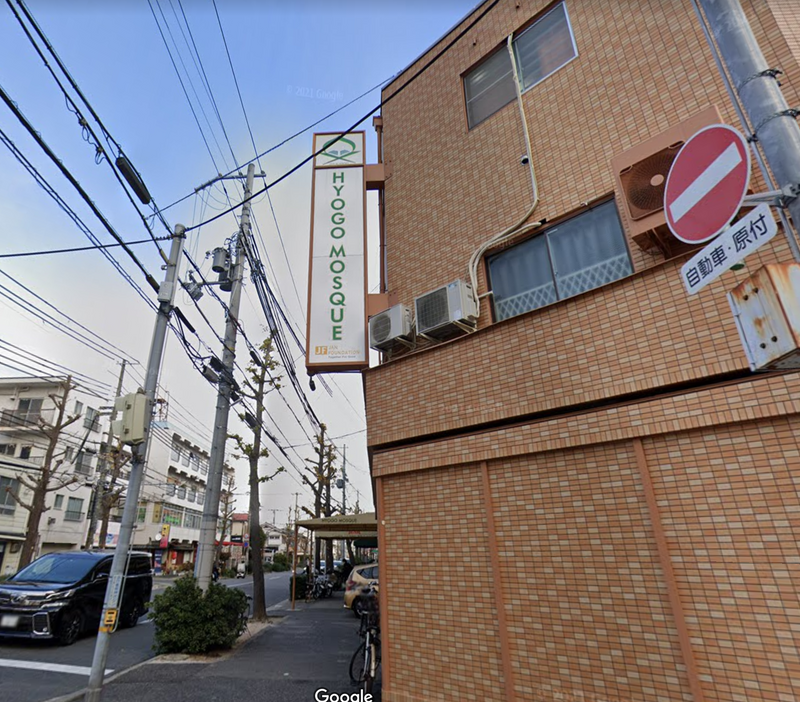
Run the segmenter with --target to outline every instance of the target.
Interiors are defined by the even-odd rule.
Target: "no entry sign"
[[[692,244],[700,244],[708,241],[727,228],[741,206],[750,180],[750,154],[747,143],[742,134],[728,125],[712,125],[699,131],[686,142],[677,155],[669,172],[665,189],[664,206],[667,224],[672,232],[679,240]]]

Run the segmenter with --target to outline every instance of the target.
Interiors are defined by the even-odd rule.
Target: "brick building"
[[[453,324],[386,351],[383,363],[364,372],[370,452],[379,513],[384,700],[394,702],[457,700],[623,702],[800,700],[800,439],[800,376],[795,372],[751,373],[725,294],[763,264],[793,260],[783,233],[697,295],[687,296],[679,271],[693,251],[665,233],[662,205],[636,194],[637,165],[657,191],[649,166],[700,126],[720,120],[740,126],[690,0],[565,0],[502,0],[480,5],[384,89],[384,98],[409,85],[383,106],[380,132],[386,177],[382,199],[385,248],[384,291],[413,310],[416,298],[458,280],[467,281],[473,256],[481,310],[473,333]],[[790,105],[800,105],[800,20],[793,0],[741,0],[768,63],[783,69],[782,88]],[[509,239],[492,241],[495,235],[521,223],[535,201],[530,164],[535,167],[537,207]],[[412,82],[407,82],[476,19],[477,23]],[[522,92],[518,99],[507,38],[511,37]],[[754,167],[753,191],[768,190]]]

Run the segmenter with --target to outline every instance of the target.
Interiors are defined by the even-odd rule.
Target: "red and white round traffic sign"
[[[674,160],[668,175],[664,196],[664,207],[667,224],[672,232],[679,240],[692,244],[699,244],[710,240],[727,228],[740,208],[747,190],[750,178],[750,152],[744,136],[737,130],[727,125],[719,124],[701,129],[685,143]]]

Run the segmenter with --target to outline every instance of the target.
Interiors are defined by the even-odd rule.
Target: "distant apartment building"
[[[382,286],[387,298],[380,325],[371,323],[373,345],[383,350],[383,363],[364,372],[369,451],[377,501],[381,569],[382,693],[384,702],[702,702],[791,702],[800,699],[800,375],[797,370],[751,371],[726,294],[765,265],[793,261],[784,231],[694,296],[687,293],[680,270],[698,250],[674,238],[665,225],[664,189],[667,172],[681,145],[702,127],[719,121],[742,128],[691,0],[502,0],[482,3],[383,88],[382,116],[377,119],[385,179],[381,196]],[[797,1],[740,0],[768,63],[782,70],[781,89],[792,108],[800,105],[800,26]],[[773,81],[769,70],[732,89],[745,95],[755,81]],[[754,167],[750,186],[757,194],[771,189]],[[410,311],[389,314],[395,301]],[[778,112],[763,121],[796,117]]]
[[[37,479],[44,463],[49,442],[41,423],[50,424],[57,422],[58,410],[53,398],[63,398],[66,380],[58,377],[34,378],[13,377],[0,379],[0,574],[14,573],[17,568],[21,546],[27,529],[28,513],[9,493],[15,493],[23,503],[30,504],[31,492],[24,482]],[[39,526],[39,539],[35,555],[58,550],[80,548],[86,540],[87,519],[98,462],[105,450],[104,435],[99,408],[104,401],[76,387],[68,393],[63,418],[78,417],[62,431],[55,446],[51,466],[59,465],[49,487],[63,486],[46,493],[46,508]]]
[[[194,564],[204,509],[206,505],[209,467],[209,452],[173,430],[155,426],[148,450],[145,474],[140,496],[133,542],[135,547],[153,552],[157,571],[170,572],[190,569]],[[224,468],[219,514],[229,497],[234,481],[234,470],[226,464]]]

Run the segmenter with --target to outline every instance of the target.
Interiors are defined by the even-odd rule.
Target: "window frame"
[[[83,509],[84,499],[70,496],[68,497],[67,506],[64,511],[64,515],[63,517],[64,521],[69,521],[78,522],[82,521],[84,516]],[[77,510],[73,508],[76,504],[77,502]]]
[[[522,95],[556,73],[580,56],[575,35],[566,0],[556,0],[525,23],[512,33],[512,51],[517,73],[520,79],[519,92]],[[563,8],[573,52],[573,56],[528,86],[524,88],[524,78],[517,48],[517,41],[535,26],[553,12],[557,10],[561,5]],[[505,103],[479,121],[471,125],[467,95],[467,79],[484,64],[500,52],[508,54],[507,37],[500,44],[460,74],[463,98],[464,113],[468,132],[482,124],[513,102],[517,97],[517,86],[514,84],[514,98]],[[512,65],[511,76],[512,83],[516,83],[514,76],[514,65]]]
[[[573,27],[567,6],[567,0],[558,0],[541,12],[528,23],[514,33],[514,38],[512,42],[517,69],[521,80],[520,90],[523,95],[531,89],[535,87],[579,57],[579,53]],[[517,41],[536,26],[535,25],[542,21],[549,15],[557,10],[561,6],[563,6],[565,16],[574,55],[546,74],[541,77],[529,86],[524,87],[524,76],[517,49]]]
[[[12,516],[15,514],[17,503],[9,493],[13,493],[18,496],[20,489],[20,480],[9,476],[0,475],[0,516]]]
[[[509,246],[488,252],[484,257],[484,271],[486,280],[492,293],[490,306],[493,323],[509,320],[540,309],[564,302],[615,283],[628,277],[636,272],[629,242],[625,232],[623,221],[614,194],[602,196],[590,202],[580,209],[571,212],[551,222],[531,235],[514,242]],[[627,274],[603,284],[561,298],[548,232],[555,230],[567,223],[611,203],[618,220],[621,238],[631,271]],[[544,238],[548,257],[547,261],[556,298],[553,302],[538,306],[507,317],[499,318],[496,307],[497,303],[494,293],[495,285],[492,276],[490,261],[495,257],[540,236]]]

